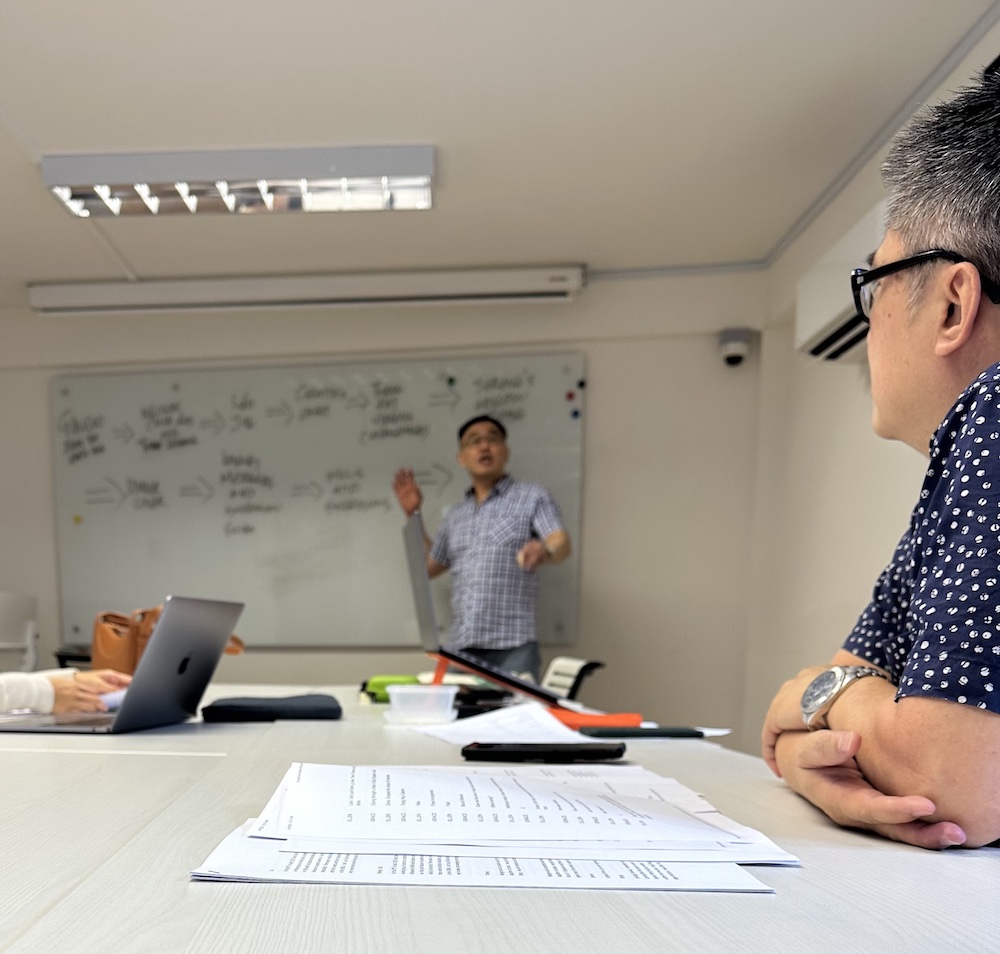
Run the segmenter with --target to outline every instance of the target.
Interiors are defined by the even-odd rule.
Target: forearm
[[[570,556],[571,550],[571,546],[569,536],[567,532],[563,530],[559,530],[550,534],[545,538],[544,543],[548,556],[548,562],[555,564],[563,563]]]
[[[966,832],[968,847],[986,844],[1000,837],[1000,716],[971,706],[936,698],[907,697],[895,702],[895,687],[882,679],[868,678],[853,684],[831,707],[828,718],[831,729],[856,731],[863,740],[855,758],[861,771],[876,789],[888,795],[922,795],[934,803],[935,810],[929,820],[953,821]]]
[[[11,672],[0,674],[0,711],[27,709],[48,714],[53,709],[54,689],[46,674],[40,673],[31,673]],[[75,670],[69,670],[68,674],[71,678]]]

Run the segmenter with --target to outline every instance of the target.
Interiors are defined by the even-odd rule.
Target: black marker
[[[643,727],[621,727],[617,728],[605,726],[584,726],[578,730],[581,734],[598,738],[703,738],[705,733],[696,728],[690,727],[661,726]]]

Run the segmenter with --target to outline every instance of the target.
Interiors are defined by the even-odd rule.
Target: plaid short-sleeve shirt
[[[504,476],[482,503],[477,503],[473,490],[467,491],[464,499],[448,511],[435,536],[430,555],[432,559],[450,569],[452,621],[448,644],[455,648],[508,649],[535,640],[535,614],[539,585],[539,573],[522,570],[516,563],[517,552],[532,538],[542,539],[563,528],[558,506],[547,490],[540,485]]]

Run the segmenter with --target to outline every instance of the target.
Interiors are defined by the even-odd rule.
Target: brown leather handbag
[[[129,674],[134,673],[163,609],[162,604],[155,607],[136,610],[131,616],[109,611],[100,613],[95,617],[91,652],[91,664],[93,669],[110,669]],[[245,644],[235,635],[231,635],[224,652],[229,655],[242,653]]]

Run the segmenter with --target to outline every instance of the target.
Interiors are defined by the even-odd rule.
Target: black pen
[[[633,727],[584,726],[577,731],[585,735],[598,738],[704,738],[704,733],[700,729],[689,727],[667,726]]]

